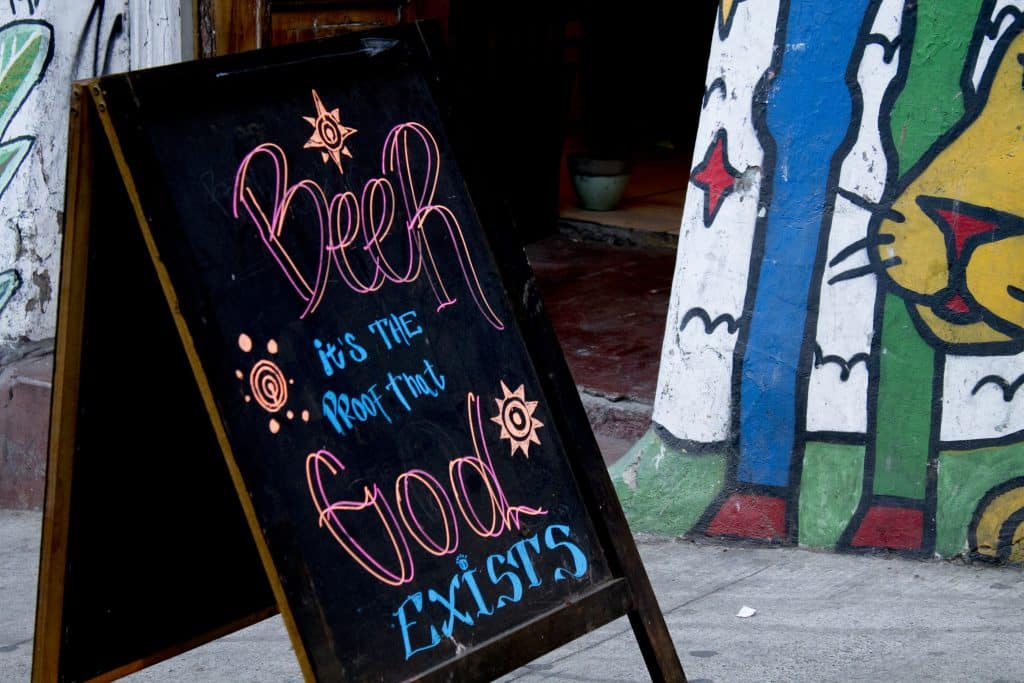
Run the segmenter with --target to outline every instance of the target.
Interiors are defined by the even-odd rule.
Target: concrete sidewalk
[[[685,541],[643,541],[639,546],[690,681],[838,681],[859,680],[1024,681],[1024,572],[1018,569],[816,553],[796,549],[728,548]],[[299,681],[300,677],[281,619],[273,618],[131,676],[126,681]],[[41,520],[39,513],[0,511],[0,683],[29,680],[39,539]],[[504,681],[642,681],[648,678],[627,621],[621,619],[505,677]],[[743,605],[757,609],[756,615],[743,620],[734,616]]]

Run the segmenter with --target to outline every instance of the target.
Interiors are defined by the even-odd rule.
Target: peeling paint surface
[[[52,53],[29,88],[10,92],[22,98],[7,114],[3,98],[7,81],[0,80],[0,187],[6,187],[0,195],[0,271],[17,273],[19,286],[5,289],[0,281],[0,308],[0,348],[54,337],[63,210],[70,83],[74,80],[178,60],[181,53],[179,2],[173,0],[29,0],[0,4],[0,31],[30,26],[47,33]],[[24,158],[7,165],[4,153],[12,141],[24,141]],[[0,71],[4,64],[5,40],[0,32]]]

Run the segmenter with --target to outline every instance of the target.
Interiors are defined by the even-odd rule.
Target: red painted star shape
[[[740,174],[728,161],[727,134],[724,129],[720,129],[709,147],[703,160],[691,173],[691,182],[704,191],[704,213],[703,218],[705,227],[711,226],[725,198],[733,191],[736,181]]]

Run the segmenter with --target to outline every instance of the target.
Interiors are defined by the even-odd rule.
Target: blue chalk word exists
[[[587,558],[577,544],[571,541],[571,529],[565,525],[554,524],[547,527],[541,535],[536,534],[513,543],[506,552],[488,555],[481,568],[472,567],[464,554],[455,558],[459,572],[452,577],[445,588],[418,591],[407,596],[394,613],[402,637],[406,659],[437,646],[443,638],[450,638],[459,624],[468,627],[506,607],[520,602],[528,590],[541,586],[545,580],[556,582],[582,577],[588,570]],[[552,561],[556,565],[552,570],[543,568]],[[557,551],[562,557],[552,557]]]

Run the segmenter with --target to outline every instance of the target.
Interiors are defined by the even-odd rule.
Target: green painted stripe
[[[880,383],[876,405],[877,417],[875,434],[874,493],[878,495],[898,496],[915,499],[924,499],[926,492],[926,477],[930,443],[935,351],[917,334],[904,301],[892,295],[885,295],[880,364]]]
[[[920,499],[925,497],[931,426],[935,353],[915,330],[904,302],[892,295],[885,295],[884,306],[875,442],[874,493]],[[982,0],[963,0],[955,3],[931,0],[918,3],[915,35],[905,85],[893,107],[890,118],[890,128],[899,160],[899,173],[904,173],[916,163],[930,146],[964,114],[960,81]]]
[[[834,547],[848,524],[859,503],[862,488],[865,450],[863,446],[809,442],[805,446],[799,498],[799,544],[807,546],[821,548]]]
[[[899,157],[899,170],[900,176],[914,165],[931,145],[957,121],[961,118],[964,112],[960,82],[974,30],[983,0],[925,0],[918,2],[916,28],[906,83],[892,109],[890,124],[894,144]]]

